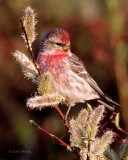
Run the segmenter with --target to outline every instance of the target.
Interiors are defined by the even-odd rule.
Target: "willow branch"
[[[58,106],[56,106],[54,107],[57,112],[59,115],[67,130],[69,133],[69,125],[65,119],[65,117],[63,113],[61,111]]]
[[[23,31],[24,35],[26,39],[26,43],[28,51],[30,55],[35,66],[38,71],[38,72],[40,76],[40,71],[37,65],[35,57],[31,47],[29,43],[27,34],[25,28],[23,24],[23,22],[22,17],[20,20],[20,24],[21,28]]]
[[[48,131],[43,128],[37,124],[32,120],[30,120],[30,124],[35,127],[39,130],[43,132],[44,133],[57,141],[63,146],[71,150],[72,150],[70,146],[62,140]]]

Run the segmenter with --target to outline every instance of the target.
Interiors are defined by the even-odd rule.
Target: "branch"
[[[112,122],[115,126],[117,129],[118,130],[127,135],[128,135],[128,131],[127,133],[124,129],[121,128],[119,123],[120,119],[120,117],[119,113],[115,113],[115,116],[113,121]]]
[[[61,144],[59,145],[65,146],[63,147],[67,147],[65,148],[71,152],[73,152],[78,155],[77,159],[79,159],[80,155],[80,153],[77,149],[76,151],[74,147],[73,149],[69,144],[66,143],[62,140],[48,131],[43,128],[36,123],[32,120],[29,121],[31,125],[35,127],[42,132],[54,139],[58,142]]]
[[[65,126],[68,132],[69,132],[69,125],[65,119],[65,116],[64,115],[61,111],[58,106],[56,106],[54,107],[57,112],[59,115]]]
[[[120,127],[120,125],[119,125],[119,117],[117,117],[117,114],[118,116],[120,115],[118,113],[114,112],[111,115],[108,120],[102,125],[102,127],[101,127],[103,131],[103,128],[109,123],[109,121],[111,121],[111,123],[113,123],[118,131],[118,130],[125,134],[128,135],[128,132],[126,132],[125,130]],[[116,117],[117,117],[117,118]]]
[[[106,122],[101,126],[101,130],[103,130],[107,125],[110,121],[112,122],[114,118],[114,116],[116,113],[117,112],[112,112],[112,113]]]
[[[127,135],[128,135],[128,132],[127,132],[119,126],[117,126],[115,125],[117,129],[118,130]],[[115,124],[115,123],[114,122],[114,124]]]
[[[21,28],[23,31],[24,35],[26,39],[26,43],[28,51],[30,55],[35,66],[38,71],[38,72],[40,76],[40,71],[37,65],[33,52],[28,40],[28,37],[24,26],[22,18],[20,20],[20,24]]]
[[[66,143],[56,136],[46,130],[40,126],[36,124],[33,120],[31,120],[29,121],[32,126],[36,127],[36,128],[44,133],[57,141],[63,146],[67,148],[68,150],[72,151],[71,147]]]

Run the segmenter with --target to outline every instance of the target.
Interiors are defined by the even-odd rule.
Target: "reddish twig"
[[[65,119],[65,117],[61,110],[60,110],[58,106],[54,106],[55,109],[59,115],[65,126],[69,134],[69,125]],[[80,154],[80,152],[76,150],[74,150],[76,149],[69,146],[71,148],[68,148],[69,150],[74,152],[74,153],[78,155],[77,160],[79,160]]]
[[[125,130],[120,127],[120,125],[119,125],[119,113],[115,113],[113,114],[113,117],[111,117],[112,122],[115,126],[117,128],[117,130],[121,131],[123,133],[125,134],[128,135],[128,132],[126,132]],[[115,120],[113,120],[113,117],[114,117]],[[115,116],[115,117],[114,117]]]
[[[65,121],[65,117],[63,113],[61,111],[58,106],[54,106],[55,109],[58,113],[62,120],[63,121]]]
[[[119,126],[116,125],[114,120],[117,113],[115,112],[113,112],[109,118],[108,121],[107,121],[103,124],[101,128],[103,129],[108,123],[110,120],[112,124],[113,123],[117,129],[118,130],[127,135],[128,135],[128,132],[127,132]]]
[[[65,116],[64,115],[61,111],[58,106],[56,106],[54,107],[57,112],[59,115],[65,126],[68,132],[69,132],[69,125],[65,119]]]
[[[65,149],[67,149],[71,152],[73,152],[78,155],[79,158],[80,156],[80,155],[79,151],[78,151],[73,148],[68,144],[66,143],[58,137],[54,135],[40,126],[37,124],[32,120],[29,121],[31,125],[35,127],[42,132],[54,139],[58,142],[61,143],[59,144],[63,146],[67,148]]]
[[[67,148],[72,151],[71,147],[66,143],[62,140],[48,131],[38,125],[32,120],[30,120],[30,124],[32,125],[41,131],[49,136],[57,141],[63,146]]]
[[[35,57],[31,47],[29,43],[27,34],[25,28],[23,24],[23,21],[21,17],[20,22],[21,28],[23,31],[24,35],[26,39],[26,43],[28,51],[30,55],[35,66],[37,70],[39,75],[40,75],[40,71],[37,65]]]
[[[117,113],[113,112],[112,113],[107,121],[101,126],[101,130],[103,130],[104,127],[105,129],[105,127],[109,122],[110,120],[112,123],[112,120],[114,116],[114,115]]]
[[[124,138],[120,138],[122,137],[118,134],[116,133],[114,133],[114,137],[116,137],[116,140],[120,143],[122,144],[126,142],[126,138],[122,139]]]
[[[117,126],[115,125],[117,129],[118,130],[127,135],[128,135],[128,132],[127,132],[119,126]],[[114,121],[113,123],[115,124]]]

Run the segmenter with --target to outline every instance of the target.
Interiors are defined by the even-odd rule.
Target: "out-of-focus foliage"
[[[122,123],[123,127],[128,130],[128,65],[128,46],[127,48],[128,40],[128,12],[127,8],[128,4],[128,0],[73,0],[69,1],[61,0],[34,0],[28,1],[24,0],[20,1],[16,0],[0,0],[0,76],[0,145],[0,159],[39,159],[46,159],[50,160],[57,159],[72,159],[73,155],[69,153],[62,148],[57,143],[46,136],[34,130],[29,124],[29,119],[33,119],[40,123],[43,127],[59,136],[60,135],[64,135],[63,139],[66,139],[65,135],[65,131],[61,123],[53,110],[49,108],[41,111],[30,111],[25,108],[25,101],[35,90],[35,86],[31,84],[31,81],[24,79],[19,67],[17,65],[13,59],[11,53],[18,49],[23,52],[27,53],[23,39],[21,37],[21,31],[19,23],[19,20],[25,7],[29,5],[36,9],[38,16],[37,32],[38,34],[37,39],[34,44],[34,51],[36,58],[39,50],[39,44],[43,35],[52,28],[61,27],[67,30],[71,36],[72,52],[82,59],[91,75],[98,83],[103,90],[105,92],[115,100],[120,102],[123,107],[121,110],[123,118]],[[79,108],[73,108],[74,113]]]

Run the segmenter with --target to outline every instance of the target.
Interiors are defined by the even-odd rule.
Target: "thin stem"
[[[71,109],[71,106],[69,106],[66,113],[65,118],[66,121],[68,118],[69,113]]]
[[[91,146],[91,141],[92,140],[88,139],[88,151],[87,156],[87,160],[90,160],[90,156],[89,158]],[[88,154],[89,152],[89,155]]]
[[[69,132],[69,124],[68,124],[66,119],[65,118],[64,114],[62,112],[59,108],[60,107],[56,106],[54,107],[57,112],[59,115],[65,126],[68,132]]]
[[[35,66],[38,71],[38,72],[40,76],[40,71],[38,67],[35,59],[34,54],[28,40],[28,38],[25,28],[23,24],[23,22],[22,17],[20,20],[21,28],[23,31],[24,35],[26,39],[27,48],[30,55]]]
[[[70,147],[70,145],[66,143],[58,137],[54,135],[40,126],[32,120],[29,121],[31,125],[35,127],[42,132],[54,139],[58,142],[61,143],[59,144],[63,146],[67,148],[65,149],[67,149],[71,152],[73,152],[78,155],[79,158],[80,156],[80,155],[79,151],[75,150],[74,148]]]
[[[62,120],[63,121],[65,121],[65,117],[63,113],[61,111],[58,106],[54,106],[55,109],[58,113]]]
[[[88,154],[87,155],[87,160],[90,160],[90,158]]]
[[[113,112],[110,116],[108,120],[101,126],[101,130],[103,130],[107,124],[111,121],[111,123],[114,116],[116,113],[117,112]]]
[[[63,146],[69,149],[70,150],[72,150],[70,146],[62,140],[48,131],[43,128],[37,124],[32,120],[30,120],[30,124],[37,128],[39,130],[43,132],[44,133],[57,141]]]
[[[127,132],[119,126],[119,127],[116,126],[117,129],[123,133],[127,135],[128,135],[128,132]]]
[[[117,129],[118,130],[127,135],[128,135],[128,132],[127,132],[119,126],[115,125],[115,122],[113,121],[115,117],[115,115],[118,113],[114,112],[113,112],[111,116],[109,117],[108,121],[107,121],[102,125],[101,129],[103,130],[103,128],[107,125],[110,120],[112,124],[113,123]]]
[[[124,138],[120,138],[122,137],[118,134],[116,133],[114,133],[114,137],[116,137],[116,140],[120,143],[122,144],[126,142],[126,138],[122,139]],[[119,141],[119,139],[120,139],[120,140]]]

